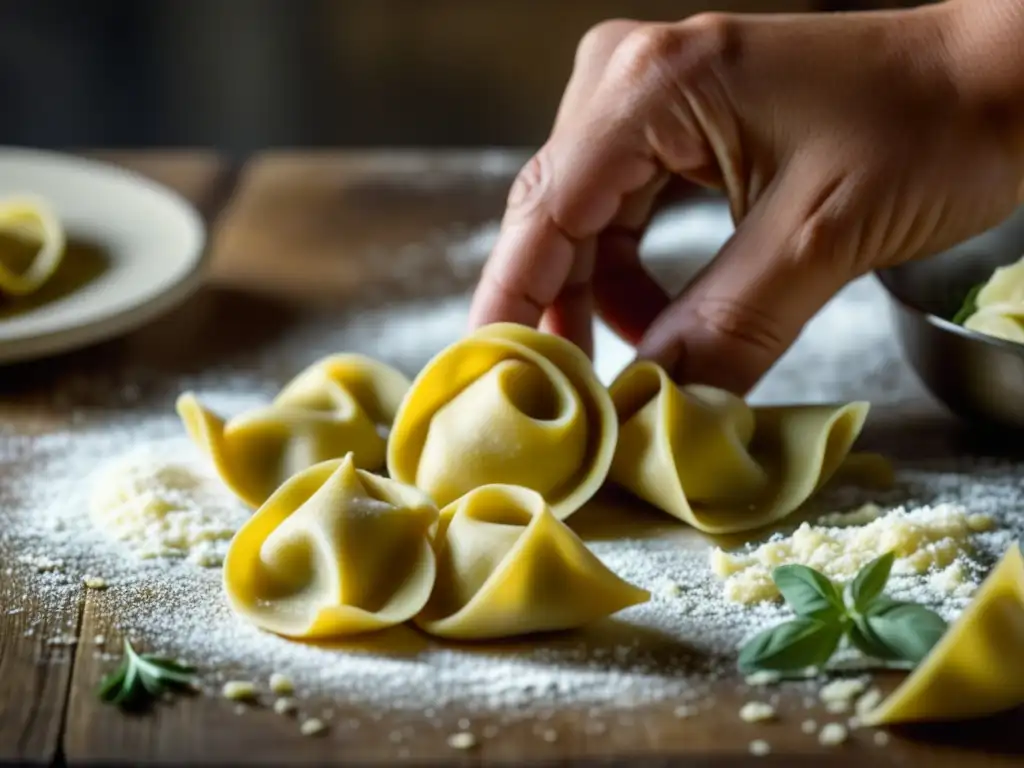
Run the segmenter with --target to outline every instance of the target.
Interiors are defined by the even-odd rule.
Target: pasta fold
[[[724,391],[704,386],[677,387],[658,365],[642,361],[629,366],[609,388],[621,422],[619,439],[609,479],[643,500],[705,532],[715,534],[733,533],[767,526],[791,514],[827,481],[846,459],[867,418],[868,404],[749,407],[743,400]]]
[[[437,581],[429,602],[415,621],[425,632],[442,637],[464,640],[492,639],[574,628],[648,600],[649,593],[624,581],[610,571],[563,522],[557,519],[540,494],[526,488],[504,485],[487,485],[474,490],[442,510],[433,542],[438,564]]]
[[[210,457],[220,477],[236,495],[253,507],[258,507],[288,478],[323,461],[340,458],[351,452],[356,467],[373,471],[383,467],[386,456],[386,434],[410,382],[396,369],[360,355],[342,354],[326,357],[304,370],[282,389],[271,405],[241,414],[227,421],[202,405],[192,393],[182,394],[176,407],[192,440]]]
[[[286,481],[237,533],[228,550],[224,568],[224,584],[231,608],[240,616],[263,629],[294,638],[321,638],[347,636],[400,624],[416,615],[428,601],[435,579],[435,559],[429,533],[439,514],[432,501],[418,490],[357,469],[351,453],[343,459],[319,463]]]
[[[596,377],[589,359],[574,344],[555,336],[514,324],[494,324],[481,329],[437,354],[414,381],[399,410],[388,447],[388,471],[393,478],[423,488],[442,508],[474,489],[489,484],[519,485],[540,492],[560,520],[570,515],[594,495],[606,477],[615,448],[618,426],[610,397]]]

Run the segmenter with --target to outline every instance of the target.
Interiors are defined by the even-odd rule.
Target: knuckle
[[[641,22],[624,19],[611,19],[600,22],[589,29],[582,37],[577,47],[576,54],[576,63],[581,64],[596,59],[602,60],[607,59],[627,35],[637,28],[642,26]]]
[[[545,146],[530,158],[517,175],[510,189],[507,199],[507,205],[509,209],[519,210],[531,207],[542,197],[550,179],[548,156],[549,149]]]
[[[614,58],[615,67],[620,76],[633,83],[646,81],[653,75],[659,76],[678,54],[681,41],[676,29],[672,24],[646,24],[633,30],[626,35],[615,51]]]
[[[760,351],[768,355],[775,355],[787,346],[789,339],[784,327],[774,316],[744,302],[731,299],[707,297],[696,306],[696,314],[706,330],[714,336],[735,341],[751,349]]]
[[[721,13],[702,13],[679,23],[650,23],[637,26],[625,36],[615,51],[615,70],[631,84],[650,82],[661,85],[668,83],[683,87],[701,81],[708,72],[735,58],[740,46],[737,22],[733,16]]]

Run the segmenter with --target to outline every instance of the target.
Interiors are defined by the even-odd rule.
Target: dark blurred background
[[[703,10],[774,12],[851,10],[916,4],[860,0],[499,0],[0,0],[0,142],[53,148],[210,146],[237,153],[268,147],[537,145],[544,139],[568,74],[577,40],[593,23],[612,17],[675,20]]]

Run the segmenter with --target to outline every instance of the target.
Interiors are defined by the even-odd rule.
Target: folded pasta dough
[[[328,356],[304,370],[282,389],[271,405],[244,413],[226,422],[204,406],[189,392],[178,399],[177,409],[192,440],[210,456],[220,477],[233,492],[250,505],[257,508],[289,477],[320,462],[341,457],[351,452],[356,466],[370,471],[382,468],[386,457],[386,433],[410,382],[397,370],[361,355],[343,354]]]
[[[991,304],[980,308],[966,319],[963,324],[966,329],[997,338],[1024,344],[1024,302],[1018,304],[1000,303]]]
[[[319,463],[286,481],[237,533],[228,550],[224,567],[224,583],[232,610],[258,627],[293,638],[321,638],[347,636],[400,624],[416,615],[428,601],[435,577],[435,560],[429,533],[439,514],[431,499],[417,489],[356,469],[351,453],[343,459]]]
[[[1024,257],[1016,262],[997,268],[979,291],[975,298],[975,304],[979,309],[1001,304],[1024,305]]]
[[[618,426],[610,397],[596,377],[589,360],[572,342],[515,324],[494,324],[480,329],[436,355],[414,381],[399,410],[388,447],[388,471],[393,478],[423,488],[442,508],[471,490],[486,484],[522,485],[542,494],[556,516],[562,520],[583,505],[603,483],[613,456]]]
[[[429,602],[415,621],[425,632],[447,638],[467,640],[491,639],[575,628],[649,599],[649,593],[624,581],[609,570],[562,521],[558,520],[539,493],[520,486],[490,485],[475,489],[441,511],[434,544],[437,561],[437,581]]]
[[[621,422],[619,441],[609,478],[642,499],[705,532],[715,534],[739,532],[771,524],[793,512],[833,475],[845,460],[866,419],[868,404],[750,407],[741,399],[724,391],[704,386],[677,387],[659,366],[642,360],[625,369],[609,388]]]
[[[958,720],[992,715],[1024,704],[1024,657],[1020,654],[1024,643],[1024,561],[1019,544],[1015,541],[985,581],[960,617],[904,682],[876,708],[861,718],[865,725],[874,726],[904,722]]]
[[[56,271],[65,254],[66,236],[58,217],[43,199],[32,196],[0,200],[0,232],[29,244],[35,251],[35,255],[27,265],[9,263],[0,253],[0,295],[5,294],[20,296],[32,293],[41,287]]]

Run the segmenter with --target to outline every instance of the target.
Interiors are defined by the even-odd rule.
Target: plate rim
[[[0,162],[7,156],[69,164],[84,170],[92,169],[121,176],[132,183],[146,187],[173,202],[191,223],[198,237],[195,255],[190,258],[192,264],[180,278],[168,284],[154,296],[137,302],[121,310],[87,323],[20,337],[0,343],[0,367],[46,358],[88,347],[127,334],[171,311],[196,292],[201,285],[210,259],[209,228],[205,219],[196,206],[182,194],[159,181],[127,167],[78,154],[7,145],[0,145]]]

